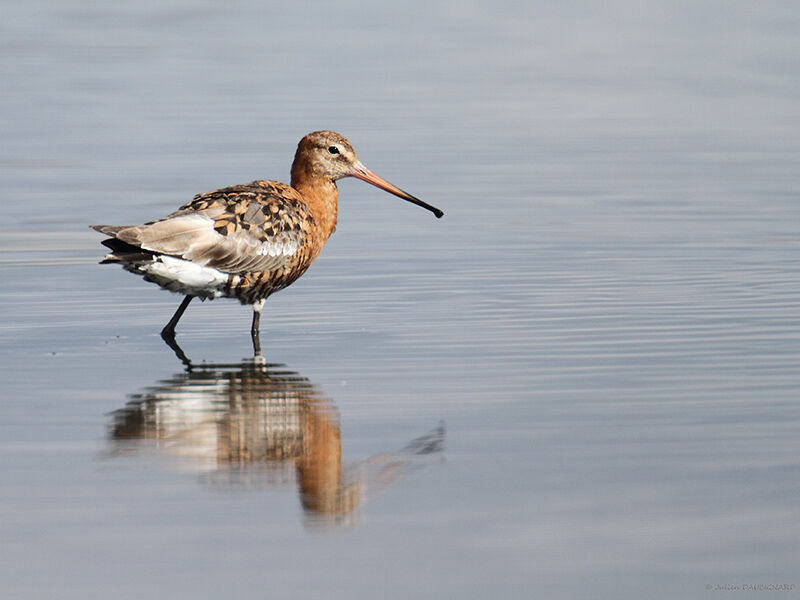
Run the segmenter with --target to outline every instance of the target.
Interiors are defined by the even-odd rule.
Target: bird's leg
[[[182,302],[166,326],[162,329],[161,334],[162,338],[166,340],[169,338],[174,340],[175,334],[175,327],[193,298],[193,296],[187,295]]]
[[[255,358],[261,358],[261,349],[259,333],[259,328],[261,311],[264,305],[265,301],[263,298],[253,304],[253,309],[254,311],[251,329],[251,336],[253,345],[254,355]]]
[[[181,362],[190,370],[192,369],[192,363],[178,344],[175,339],[175,327],[191,301],[193,297],[187,295],[182,302],[167,325],[163,329],[161,333],[162,338],[173,351]]]

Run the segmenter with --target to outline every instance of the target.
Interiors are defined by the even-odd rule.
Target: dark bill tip
[[[397,187],[375,174],[365,167],[359,161],[350,170],[349,175],[358,178],[405,200],[428,210],[432,212],[437,218],[441,218],[445,214],[441,210],[425,202]]]

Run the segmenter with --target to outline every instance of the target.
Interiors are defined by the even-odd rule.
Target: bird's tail
[[[123,226],[101,225],[90,225],[90,228],[95,230],[101,233],[114,237],[118,234],[121,230],[129,228],[129,226]]]
[[[101,264],[110,263],[135,263],[153,260],[155,253],[147,251],[135,245],[128,243],[116,238],[116,235],[121,231],[130,227],[128,226],[92,225],[89,227],[105,235],[112,236],[100,242],[112,252],[105,256]]]

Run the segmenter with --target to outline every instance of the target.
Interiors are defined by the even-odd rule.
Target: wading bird
[[[137,226],[93,225],[93,229],[111,237],[101,242],[111,250],[102,263],[120,263],[124,268],[166,289],[186,296],[161,333],[166,342],[175,349],[175,327],[192,299],[234,298],[254,307],[251,331],[255,354],[260,355],[259,329],[260,315],[266,298],[297,280],[310,266],[335,228],[337,220],[337,180],[346,177],[356,177],[430,211],[438,218],[443,212],[400,189],[370,171],[358,160],[351,144],[342,135],[329,131],[318,131],[306,135],[299,143],[291,169],[291,186],[275,181],[259,180],[198,195],[194,199],[163,219]]]

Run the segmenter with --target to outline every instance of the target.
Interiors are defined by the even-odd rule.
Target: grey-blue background
[[[702,598],[732,594],[714,586],[795,584],[792,591],[736,592],[736,597],[797,596],[800,526],[800,372],[800,207],[800,67],[797,50],[800,14],[794,2],[566,2],[408,2],[401,4],[147,1],[133,3],[5,0],[0,7],[0,275],[0,585],[6,598],[198,597],[341,598]],[[261,324],[266,357],[297,371],[330,397],[341,415],[343,455],[356,461],[398,447],[443,420],[447,429],[445,460],[411,474],[360,509],[355,523],[344,531],[309,531],[293,487],[219,491],[203,485],[209,466],[146,453],[120,458],[109,452],[109,415],[134,395],[182,371],[157,334],[180,300],[113,267],[97,266],[102,250],[88,223],[139,223],[165,215],[197,193],[258,178],[286,180],[295,145],[304,133],[325,127],[347,135],[368,167],[447,212],[442,220],[356,181],[340,182],[340,227],[306,277],[268,301]],[[192,305],[179,328],[179,341],[195,359],[234,362],[249,354],[249,310],[231,301]]]

